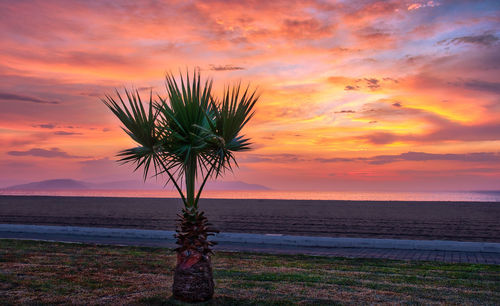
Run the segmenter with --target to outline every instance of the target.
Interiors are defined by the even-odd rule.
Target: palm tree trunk
[[[192,156],[190,156],[185,169],[186,191],[186,198],[188,207],[194,208],[195,204],[195,185],[197,166],[197,162],[196,157]]]
[[[207,255],[199,255],[199,253],[195,253],[188,257],[185,257],[179,260],[183,256],[178,253],[178,262],[175,270],[172,291],[175,299],[187,302],[200,302],[212,299],[214,292],[214,284],[210,257]]]
[[[197,166],[196,162],[196,158],[190,158],[185,169],[186,187],[186,205],[181,218],[177,233],[177,242],[180,246],[177,250],[177,265],[175,270],[173,286],[173,295],[176,299],[188,302],[197,302],[210,300],[214,292],[214,284],[210,256],[207,252],[207,235],[206,218],[203,214],[199,212],[195,201],[195,183]]]

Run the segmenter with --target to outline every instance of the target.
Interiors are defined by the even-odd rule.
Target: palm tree
[[[177,80],[172,73],[166,74],[166,83],[167,97],[153,97],[151,91],[145,108],[138,91],[125,91],[126,99],[116,90],[116,96],[106,95],[102,101],[122,122],[124,131],[137,143],[137,147],[124,150],[119,153],[120,161],[134,163],[137,170],[142,168],[145,180],[152,173],[155,177],[166,175],[167,182],[172,182],[184,204],[176,232],[177,260],[173,285],[173,298],[185,301],[204,301],[212,298],[214,287],[210,257],[214,243],[206,239],[215,232],[198,206],[201,193],[208,179],[216,179],[237,165],[234,153],[250,149],[250,140],[241,134],[242,129],[254,114],[253,108],[258,99],[256,91],[243,88],[239,84],[225,87],[222,98],[215,98],[212,93],[212,79],[200,82],[200,72],[195,70],[191,79],[188,71]],[[195,184],[199,177],[201,184]]]

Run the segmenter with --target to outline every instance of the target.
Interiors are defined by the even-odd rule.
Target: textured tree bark
[[[214,284],[210,257],[197,252],[185,251],[177,254],[177,265],[175,271],[173,285],[173,295],[175,299],[187,302],[200,302],[209,300],[213,297],[214,291]]]

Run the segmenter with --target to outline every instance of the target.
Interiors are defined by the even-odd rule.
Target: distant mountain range
[[[92,183],[70,179],[56,179],[52,180],[47,180],[11,186],[3,188],[7,190],[79,190],[83,189],[96,190],[158,190],[162,189],[162,185],[158,184],[144,183],[140,181],[129,180],[127,181],[119,181],[99,183]],[[240,181],[221,181],[217,182],[207,182],[205,189],[208,190],[269,190],[269,188],[265,186],[257,184],[251,184]]]

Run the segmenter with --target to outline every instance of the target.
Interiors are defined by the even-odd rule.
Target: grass
[[[500,266],[475,264],[453,264],[433,262],[337,258],[316,256],[218,252],[213,258],[216,293],[213,301],[207,305],[274,305],[307,304],[321,305],[382,303],[387,304],[463,304],[500,305]],[[159,248],[104,246],[0,239],[0,304],[124,304],[164,305],[179,304],[171,299],[171,286],[175,257],[171,250]]]

